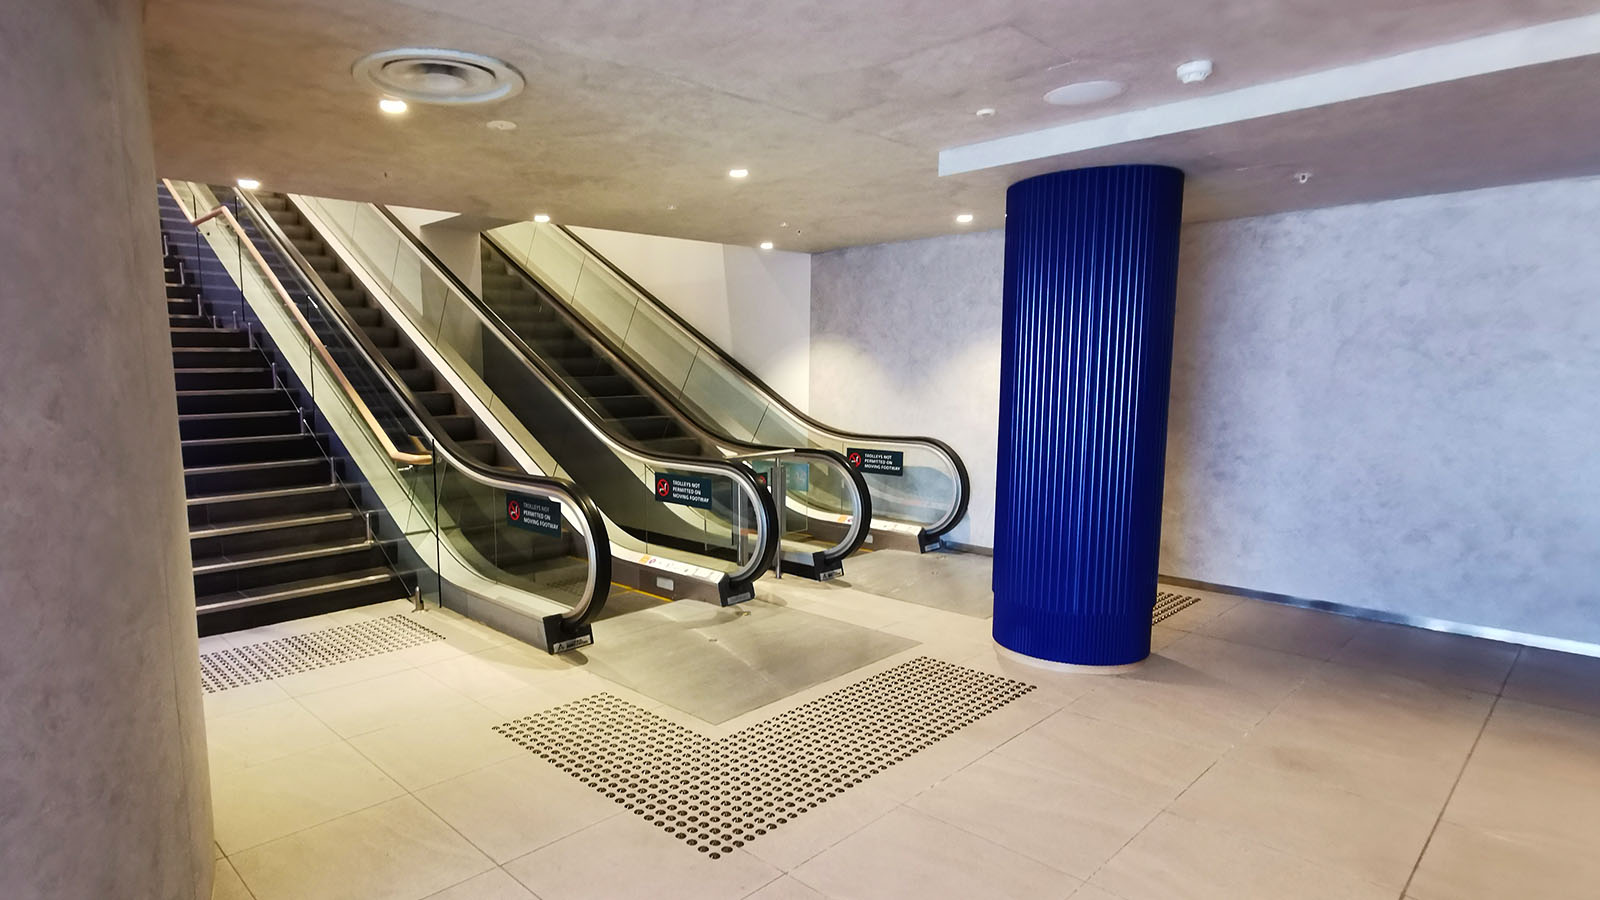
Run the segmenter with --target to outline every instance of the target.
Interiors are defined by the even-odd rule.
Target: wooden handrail
[[[407,465],[431,465],[434,457],[428,452],[412,453],[397,448],[297,306],[286,289],[267,263],[231,211],[224,205],[198,216],[185,205],[178,190],[168,178],[161,180],[183,214],[193,227],[214,219],[224,220],[273,287],[281,302],[317,353],[332,372],[337,383],[352,403],[363,420],[376,436],[384,452],[396,463]]]

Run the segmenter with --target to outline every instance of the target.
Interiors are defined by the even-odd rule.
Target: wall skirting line
[[[1413,627],[1592,657],[1600,658],[1600,644],[1596,644],[1549,636],[1532,634],[1494,627],[1468,624],[1422,616],[1417,616],[1323,600],[1317,600],[1163,574],[1158,576],[1158,581],[1177,586],[1247,597],[1264,601],[1322,611],[1354,618]]]

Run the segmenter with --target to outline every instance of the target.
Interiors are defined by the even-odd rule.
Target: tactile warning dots
[[[1183,610],[1199,602],[1202,598],[1184,594],[1163,591],[1157,593],[1153,614],[1152,624],[1157,624]]]
[[[604,692],[495,727],[496,731],[714,860],[764,835],[1034,689],[1032,685],[921,656],[719,740],[710,739]]]
[[[391,616],[203,654],[200,658],[203,689],[207,694],[445,639],[402,614]]]

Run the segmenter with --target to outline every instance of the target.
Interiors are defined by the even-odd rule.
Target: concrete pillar
[[[1156,166],[1113,166],[1048,174],[1019,182],[1008,190],[1002,325],[1001,396],[997,488],[994,637],[1005,648],[1048,662],[1101,666],[1131,664],[1148,656],[1157,572],[1183,177],[1178,170]]]
[[[209,790],[172,367],[162,292],[151,139],[145,91],[140,0],[52,0],[8,4],[0,21],[0,612],[0,896],[12,900],[104,900],[108,898],[207,900],[213,868]]]

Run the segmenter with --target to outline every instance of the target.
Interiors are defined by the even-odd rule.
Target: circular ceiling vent
[[[471,104],[497,101],[518,94],[525,84],[522,75],[510,65],[498,59],[468,52],[431,48],[399,48],[371,54],[357,61],[352,71],[357,81],[372,87],[384,95],[419,103],[446,104]]]

